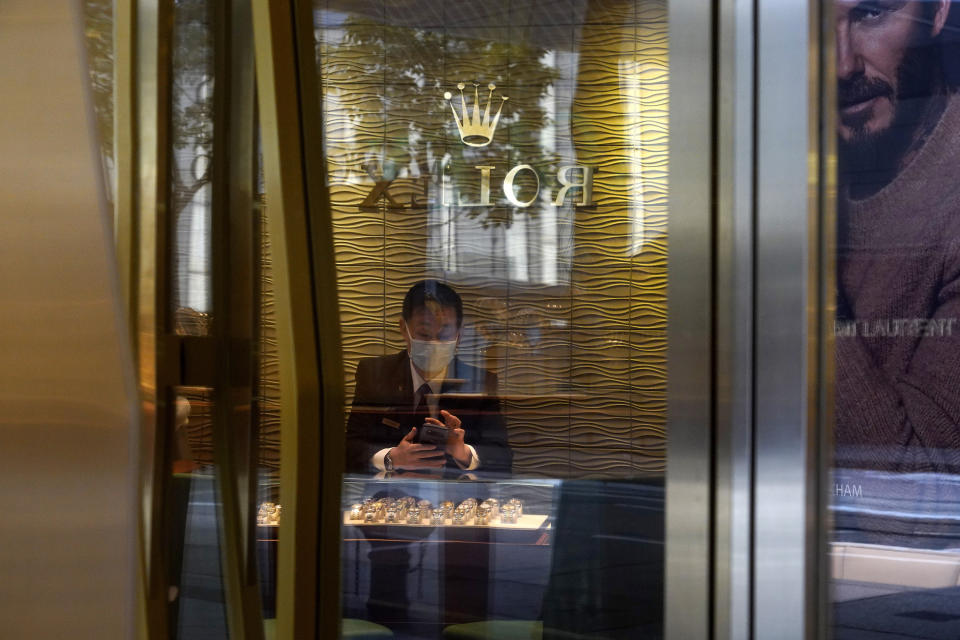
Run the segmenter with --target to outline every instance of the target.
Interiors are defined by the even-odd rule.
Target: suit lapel
[[[419,426],[423,420],[415,415],[413,380],[410,368],[410,362],[408,353],[404,350],[396,354],[396,359],[390,368],[389,374],[384,380],[384,384],[392,385],[388,388],[391,400],[392,411],[401,425],[401,432],[405,434],[411,427]]]
[[[414,391],[408,355],[404,350],[395,355],[395,361],[386,373],[383,383],[390,386],[385,390],[390,399],[390,403],[399,409],[408,409],[412,407]]]

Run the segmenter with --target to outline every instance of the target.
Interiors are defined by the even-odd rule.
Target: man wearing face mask
[[[355,473],[366,473],[435,470],[446,468],[455,470],[509,473],[512,457],[497,394],[497,379],[493,373],[464,363],[455,355],[463,323],[462,300],[450,286],[435,280],[424,280],[411,287],[404,299],[399,329],[407,348],[395,354],[360,360],[356,374],[356,390],[347,426],[347,471]],[[447,440],[440,446],[422,442],[418,436],[425,424],[447,428]]]

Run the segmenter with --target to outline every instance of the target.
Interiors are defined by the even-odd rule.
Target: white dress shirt
[[[409,364],[411,372],[414,392],[413,405],[417,405],[420,399],[417,395],[417,391],[425,383],[430,387],[430,393],[427,398],[428,411],[430,416],[442,420],[439,416],[439,394],[446,376],[447,368],[429,380],[424,380],[411,360]],[[478,454],[472,445],[466,444],[471,456],[468,465],[463,465],[454,458],[455,463],[462,469],[469,471],[477,469],[480,464]],[[372,456],[371,463],[378,471],[385,471],[384,457],[393,447],[389,447],[380,450]]]

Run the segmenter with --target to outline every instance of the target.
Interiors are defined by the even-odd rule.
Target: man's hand
[[[465,467],[469,465],[472,455],[470,451],[465,444],[464,439],[465,432],[461,427],[461,420],[446,410],[441,410],[440,414],[444,422],[434,418],[426,418],[426,422],[440,426],[444,426],[451,431],[446,444],[446,452],[450,454],[460,465]]]
[[[389,452],[395,468],[401,469],[438,468],[445,465],[444,453],[432,445],[422,444],[412,442],[418,429],[415,427]]]

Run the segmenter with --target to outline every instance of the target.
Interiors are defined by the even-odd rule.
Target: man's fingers
[[[459,428],[461,425],[461,420],[446,410],[441,410],[440,415],[443,417],[447,427],[454,428]]]
[[[445,426],[441,421],[435,418],[431,417],[427,417],[426,419],[425,417],[425,422],[435,425],[440,426]]]
[[[404,437],[401,441],[412,442],[417,430],[414,426]]]

